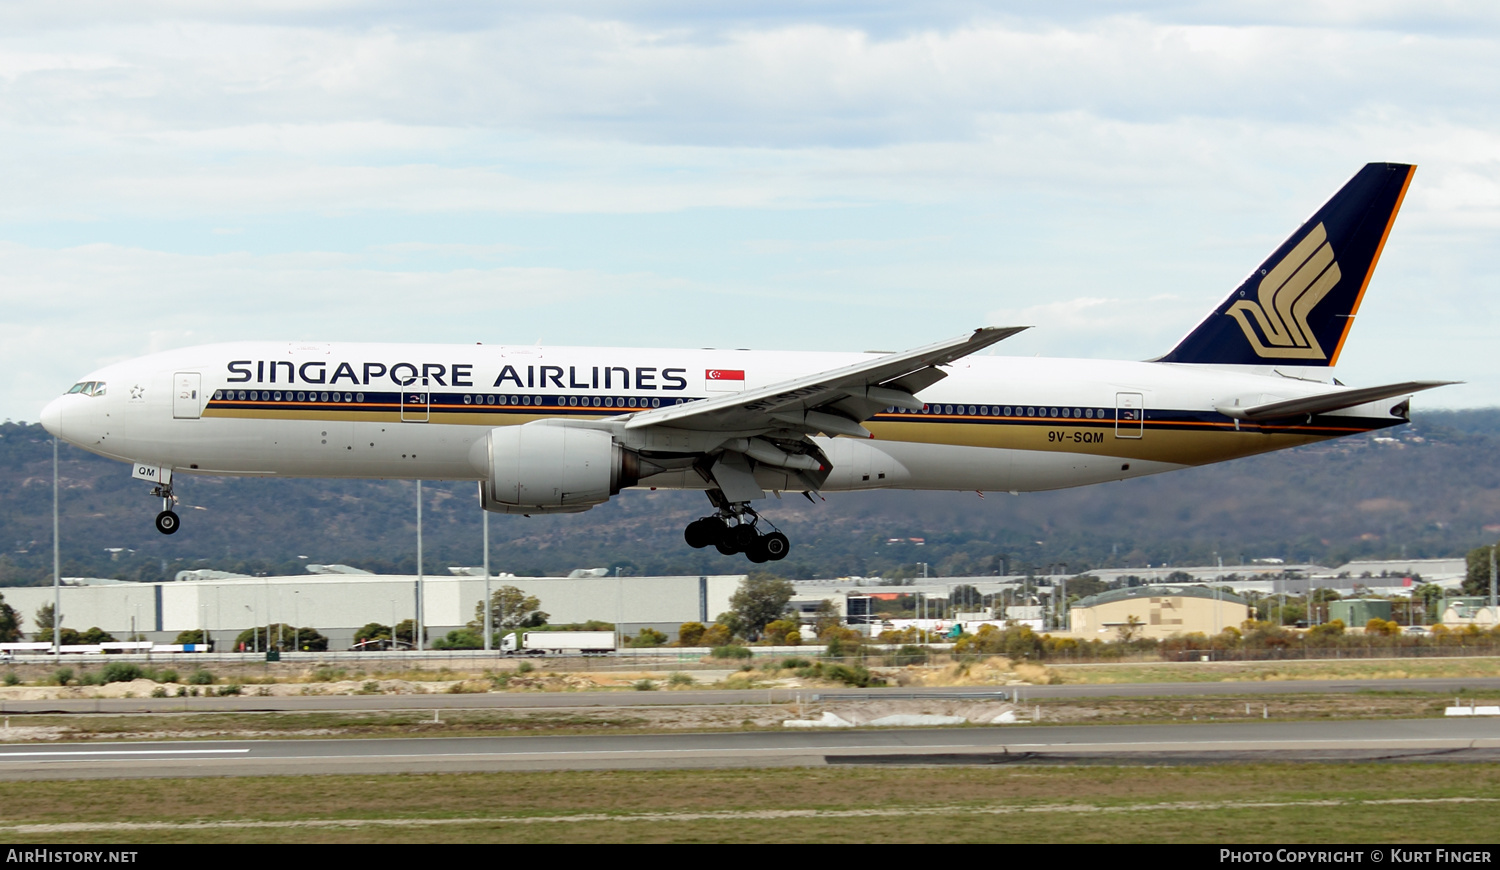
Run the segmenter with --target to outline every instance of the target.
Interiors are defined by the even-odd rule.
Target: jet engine
[[[472,448],[469,461],[486,476],[481,483],[481,503],[485,510],[502,513],[568,513],[585,511],[662,469],[619,445],[608,431],[569,425],[563,421],[541,420],[517,426],[495,428]]]

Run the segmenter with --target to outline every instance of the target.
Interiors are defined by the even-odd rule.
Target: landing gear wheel
[[[171,535],[178,531],[180,524],[180,520],[177,514],[171,510],[163,510],[156,516],[155,525],[158,531],[165,535]]]
[[[761,538],[756,532],[753,525],[747,523],[743,523],[730,529],[727,537],[739,552],[749,552]]]
[[[784,559],[790,550],[790,543],[787,537],[761,516],[746,502],[730,502],[719,489],[711,489],[706,493],[717,512],[689,523],[683,535],[690,546],[700,548],[712,545],[723,555],[745,554],[750,561],[756,564]]]
[[[685,542],[697,550],[711,545],[722,539],[727,529],[722,519],[715,517],[703,517],[689,524],[684,532]]]
[[[778,561],[785,558],[789,551],[790,547],[789,539],[783,534],[779,532],[774,532],[760,539],[759,549],[766,554],[767,558],[772,561]]]

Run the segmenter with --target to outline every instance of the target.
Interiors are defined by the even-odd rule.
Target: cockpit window
[[[105,395],[106,386],[105,382],[79,382],[67,391],[67,395],[76,394],[82,394],[90,396],[100,396]]]

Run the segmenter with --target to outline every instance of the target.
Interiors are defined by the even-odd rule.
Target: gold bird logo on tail
[[[1267,272],[1259,284],[1258,303],[1246,300],[1237,301],[1225,314],[1236,319],[1256,354],[1263,358],[1278,358],[1323,360],[1327,358],[1309,327],[1307,319],[1312,310],[1339,281],[1341,274],[1323,224],[1319,224],[1275,266]],[[1252,317],[1260,329],[1251,324]]]

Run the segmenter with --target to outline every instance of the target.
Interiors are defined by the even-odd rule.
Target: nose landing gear
[[[156,486],[152,491],[152,496],[163,498],[163,508],[157,515],[155,519],[156,530],[165,535],[173,534],[180,528],[180,517],[172,509],[175,503],[175,496],[170,484]]]
[[[720,509],[717,513],[694,521],[685,528],[684,537],[687,543],[696,549],[712,546],[724,555],[745,554],[750,561],[756,564],[784,559],[790,550],[789,539],[744,502],[728,503],[712,497]],[[765,524],[769,531],[762,531],[757,527]]]

